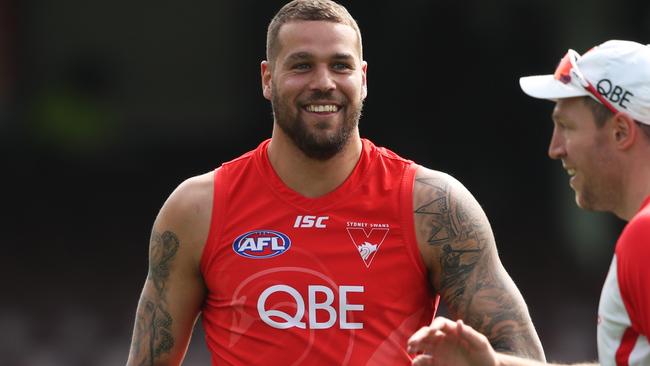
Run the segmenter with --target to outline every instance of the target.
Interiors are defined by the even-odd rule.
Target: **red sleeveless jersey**
[[[214,200],[211,227],[201,261],[201,269],[208,291],[202,310],[203,325],[214,365],[410,365],[410,359],[405,350],[408,337],[419,328],[431,322],[438,298],[431,292],[425,268],[416,244],[413,215],[412,194],[416,165],[364,139],[360,159],[350,176],[336,190],[317,198],[306,198],[284,185],[271,166],[267,154],[268,139],[252,151],[215,169]]]

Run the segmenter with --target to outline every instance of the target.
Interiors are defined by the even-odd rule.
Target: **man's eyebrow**
[[[333,57],[334,59],[341,60],[350,60],[354,58],[355,57],[351,54],[347,53],[336,53]]]
[[[308,60],[314,58],[313,54],[306,52],[298,52],[291,54],[287,57],[287,61],[291,62]],[[332,56],[332,59],[339,60],[351,60],[355,57],[349,53],[337,53]]]
[[[295,52],[297,53],[290,54],[287,58],[287,60],[291,62],[294,61],[298,61],[305,60],[313,58],[313,57],[310,53],[306,52]]]

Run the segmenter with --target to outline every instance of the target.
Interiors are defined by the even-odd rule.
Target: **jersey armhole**
[[[200,269],[203,276],[207,276],[207,272],[212,266],[216,253],[216,245],[219,241],[223,226],[225,221],[224,219],[227,201],[226,196],[227,187],[226,186],[226,180],[224,172],[224,165],[214,170],[213,198],[209,232],[202,253],[200,263]]]
[[[406,249],[412,262],[415,266],[417,272],[425,278],[427,275],[427,271],[418,247],[415,230],[415,226],[413,202],[413,197],[414,181],[418,165],[413,162],[406,167],[403,175],[400,200],[401,202],[401,208],[402,224]]]
[[[401,208],[402,224],[406,249],[411,260],[415,266],[415,270],[427,284],[429,283],[426,279],[428,275],[423,259],[418,246],[415,229],[414,211],[413,202],[413,193],[416,173],[418,168],[418,164],[412,163],[406,167],[403,175],[400,200],[401,202]],[[431,322],[436,315],[440,301],[440,294],[435,293],[432,303],[433,309]]]

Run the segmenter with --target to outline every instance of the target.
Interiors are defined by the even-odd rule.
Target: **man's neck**
[[[268,148],[268,154],[271,165],[280,178],[288,187],[306,197],[313,198],[322,196],[334,190],[344,182],[354,169],[360,157],[362,147],[362,143],[357,130],[353,132],[344,148],[331,158],[323,161],[307,157],[278,127],[274,126],[273,135]]]

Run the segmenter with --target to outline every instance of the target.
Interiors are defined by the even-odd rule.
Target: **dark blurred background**
[[[284,1],[91,1],[0,0],[0,160],[2,189],[1,218],[3,253],[0,257],[0,365],[121,365],[126,361],[136,305],[147,270],[147,248],[152,221],[167,196],[184,178],[206,172],[254,147],[272,131],[271,107],[261,94],[258,65],[264,58],[266,25]],[[597,303],[614,244],[623,222],[607,214],[588,213],[577,209],[561,164],[546,157],[552,103],[529,98],[518,89],[519,76],[551,72],[568,47],[581,52],[608,39],[628,39],[646,43],[650,42],[650,2],[644,0],[521,1],[513,0],[440,2],[416,0],[399,2],[365,1],[344,2],[362,29],[368,72],[369,93],[361,123],[362,135],[428,167],[451,173],[471,190],[490,218],[503,262],[526,299],[549,360],[566,362],[595,360]],[[199,326],[184,364],[192,366],[210,364]]]

